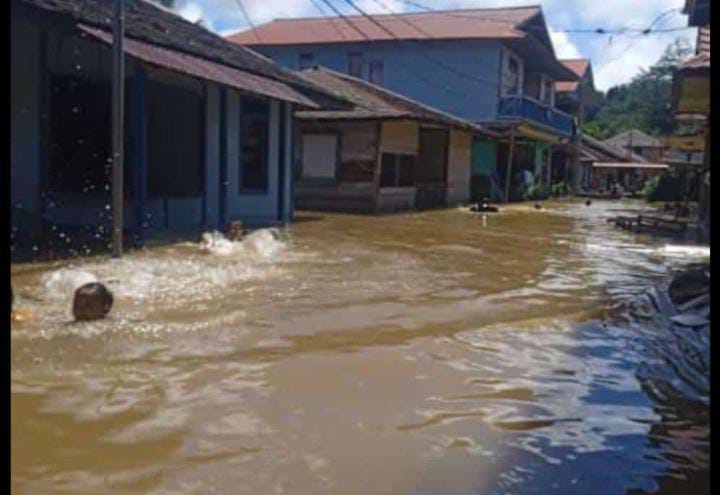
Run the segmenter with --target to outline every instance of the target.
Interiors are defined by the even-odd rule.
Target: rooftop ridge
[[[520,10],[541,9],[541,4],[529,4],[531,5],[520,6],[498,7],[475,8],[463,9],[434,9],[426,11],[399,12],[395,13],[370,14],[373,18],[382,17],[392,17],[416,15],[451,14],[452,13],[463,14],[475,12],[502,11]],[[311,20],[336,19],[342,19],[336,15],[331,16],[316,16],[294,17],[279,17],[260,25],[265,25],[274,22],[285,22]],[[343,15],[344,18],[351,19],[365,19],[365,17],[359,14],[352,14],[350,15]]]

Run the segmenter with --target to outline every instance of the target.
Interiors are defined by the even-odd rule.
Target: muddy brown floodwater
[[[636,204],[627,202],[557,203],[540,212],[521,204],[486,217],[455,210],[377,217],[300,213],[297,222],[278,236],[262,230],[242,244],[212,244],[208,253],[191,243],[149,249],[115,260],[97,258],[63,263],[12,266],[16,305],[32,312],[33,320],[12,327],[11,484],[15,493],[298,494],[547,494],[701,493],[707,489],[709,441],[707,335],[683,346],[647,303],[646,290],[689,260],[671,256],[659,240],[612,229],[605,217]],[[111,319],[93,323],[70,324],[70,297],[75,286],[96,278],[107,281],[117,296]]]

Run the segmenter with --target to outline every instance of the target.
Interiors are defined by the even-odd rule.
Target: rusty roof
[[[304,86],[308,84],[290,71],[285,69],[250,49],[229,41],[214,33],[146,0],[125,0],[125,32],[128,37],[188,54],[224,65],[290,84]],[[73,24],[80,23],[107,31],[112,30],[113,8],[113,0],[11,0],[13,9],[17,6],[39,13],[43,13],[66,19]],[[317,87],[309,87],[310,91],[318,91]]]
[[[498,136],[482,126],[454,116],[447,113],[355,77],[337,72],[321,67],[310,68],[299,73],[301,77],[324,87],[328,91],[352,104],[352,108],[336,111],[321,110],[296,112],[296,116],[301,119],[312,120],[324,120],[409,119],[430,122],[467,130],[488,135]]]
[[[253,94],[268,97],[299,104],[305,107],[318,108],[318,105],[303,94],[285,83],[213,62],[208,60],[133,39],[125,38],[123,46],[125,53],[133,56],[144,62],[200,78],[212,81]],[[81,31],[107,44],[112,44],[113,36],[107,32],[80,24]]]
[[[380,15],[373,15],[374,19],[394,35],[394,38],[367,19],[361,16],[345,16],[347,21],[337,17],[296,18],[277,19],[249,30],[230,35],[229,40],[247,45],[283,45],[364,42],[369,40],[374,41],[444,39],[478,39],[523,38],[527,35],[522,30],[522,26],[542,12],[540,6],[535,5],[522,7],[453,10]]]
[[[606,142],[600,141],[584,133],[581,136],[581,149],[586,156],[592,157],[596,161],[608,162],[613,161],[645,163],[649,161],[644,157],[638,154],[630,152],[626,149],[620,148]]]
[[[563,59],[559,61],[581,79],[589,68],[591,63],[589,59]],[[576,81],[559,81],[555,83],[555,92],[571,92],[577,89],[580,80]]]

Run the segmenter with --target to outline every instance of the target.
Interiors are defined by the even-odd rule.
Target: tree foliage
[[[669,45],[657,63],[637,75],[628,83],[612,87],[603,95],[597,108],[590,110],[583,130],[588,134],[599,139],[605,139],[627,130],[638,129],[654,136],[664,135],[672,132],[675,124],[673,113],[671,109],[672,87],[672,77],[675,66],[690,55],[692,50],[687,41],[679,37],[675,42]]]

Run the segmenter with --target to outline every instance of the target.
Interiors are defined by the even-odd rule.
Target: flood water
[[[12,489],[16,493],[347,494],[544,494],[707,493],[709,463],[708,331],[674,331],[653,311],[645,291],[691,260],[663,251],[664,241],[613,229],[604,219],[622,209],[642,204],[626,202],[557,203],[542,212],[519,204],[485,218],[459,209],[377,217],[300,213],[295,224],[278,235],[262,230],[241,245],[215,246],[210,254],[190,243],[148,249],[117,260],[99,259],[12,267],[16,306],[32,312],[32,320],[12,327]],[[116,296],[111,319],[94,323],[71,324],[71,294],[76,285],[95,278],[106,281]]]

